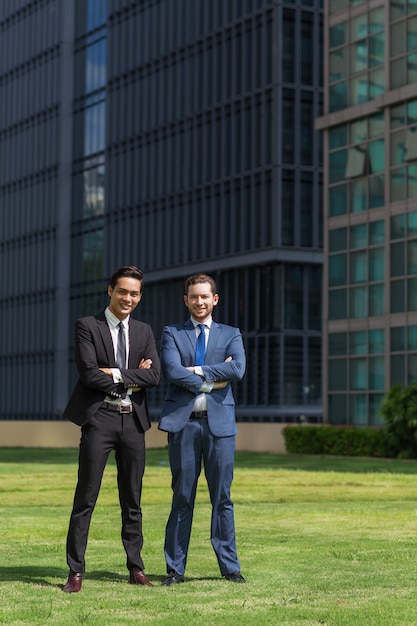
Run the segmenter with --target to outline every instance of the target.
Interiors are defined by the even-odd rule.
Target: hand
[[[152,360],[150,359],[146,359],[142,358],[138,366],[138,369],[150,369],[152,365]]]
[[[112,372],[110,368],[99,368],[99,370],[111,377],[113,376]]]

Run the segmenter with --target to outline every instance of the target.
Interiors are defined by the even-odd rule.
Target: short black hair
[[[136,279],[141,282],[141,289],[143,289],[143,273],[140,269],[135,266],[122,266],[114,271],[109,280],[109,285],[113,288],[115,287],[119,279],[123,277],[128,277]]]

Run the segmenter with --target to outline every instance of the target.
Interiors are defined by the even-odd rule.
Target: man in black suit
[[[75,357],[79,378],[64,413],[65,417],[81,426],[78,478],[67,538],[67,561],[70,572],[62,591],[71,593],[80,591],[85,567],[85,554],[91,517],[95,506],[109,453],[115,450],[119,496],[122,515],[122,540],[127,556],[127,567],[130,573],[129,583],[153,586],[145,575],[141,552],[143,544],[141,507],[140,503],[145,461],[145,432],[151,426],[147,406],[146,389],[158,384],[160,376],[160,364],[153,333],[149,325],[129,317],[142,298],[142,271],[133,266],[124,266],[113,272],[108,289],[109,304],[105,311],[96,316],[80,318],[75,324]]]

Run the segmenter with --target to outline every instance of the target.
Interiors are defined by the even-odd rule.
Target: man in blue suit
[[[162,410],[159,428],[168,432],[169,456],[172,475],[172,507],[166,528],[165,553],[167,576],[161,585],[168,586],[184,581],[197,484],[203,461],[212,507],[211,530],[211,542],[216,555],[222,576],[233,582],[244,583],[236,548],[233,502],[230,493],[233,477],[236,427],[234,399],[230,383],[242,379],[245,372],[246,360],[241,334],[238,328],[217,323],[212,318],[212,311],[219,301],[215,281],[207,274],[196,274],[186,279],[184,301],[191,315],[188,321],[163,328],[161,355],[162,370],[169,384]]]

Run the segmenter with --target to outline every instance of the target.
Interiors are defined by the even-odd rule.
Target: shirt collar
[[[127,316],[124,320],[121,320],[114,315],[110,310],[108,306],[105,310],[105,316],[108,322],[115,328],[118,326],[121,321],[125,329],[129,328],[128,327],[129,317],[131,316]]]
[[[204,323],[210,330],[212,323],[212,317],[209,317]],[[191,321],[193,324],[195,329],[200,323],[191,316]]]

